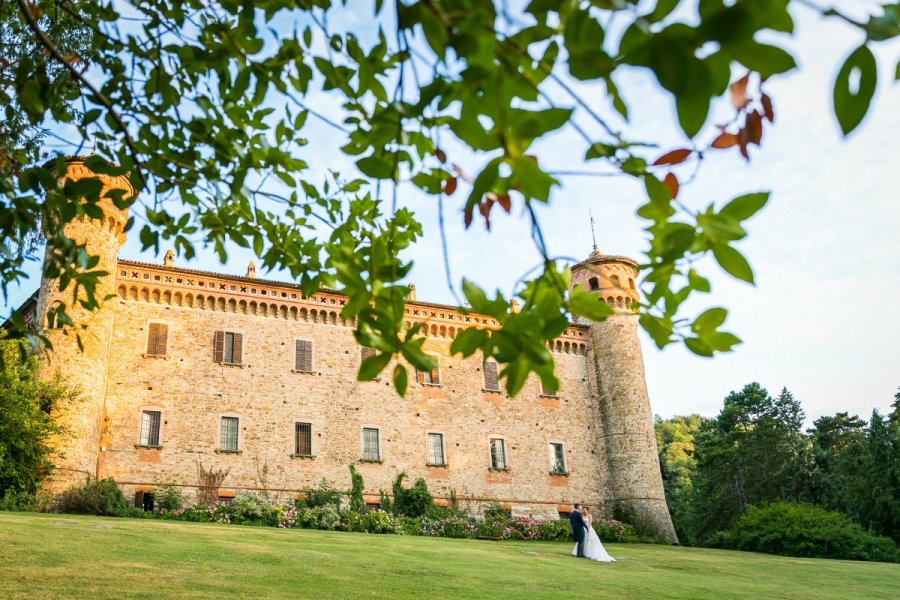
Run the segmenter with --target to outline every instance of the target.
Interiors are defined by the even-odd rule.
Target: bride
[[[589,559],[601,562],[613,562],[616,560],[607,553],[592,525],[592,517],[588,507],[584,506],[581,511],[588,526],[585,536],[584,545],[584,556]],[[577,544],[572,554],[577,557]]]

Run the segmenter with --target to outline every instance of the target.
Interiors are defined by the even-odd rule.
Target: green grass
[[[900,569],[897,565],[828,560],[796,559],[738,552],[646,545],[607,545],[619,562],[604,565],[570,557],[569,543],[529,542],[498,542],[258,528],[159,521],[21,513],[0,513],[0,598],[289,598],[575,598],[730,598],[900,598]]]

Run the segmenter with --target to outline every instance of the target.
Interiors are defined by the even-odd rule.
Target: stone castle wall
[[[325,292],[304,300],[297,290],[252,280],[230,279],[121,261],[117,274],[119,299],[113,302],[115,321],[106,386],[107,421],[100,476],[113,476],[127,491],[146,490],[170,481],[189,487],[197,483],[197,465],[230,469],[223,491],[263,488],[291,493],[318,483],[323,477],[340,487],[350,487],[348,464],[355,464],[365,480],[367,494],[375,496],[403,470],[412,479],[425,476],[434,495],[447,498],[452,490],[462,499],[497,499],[518,513],[551,516],[576,500],[603,507],[607,504],[606,452],[597,429],[590,365],[587,360],[587,328],[574,327],[553,345],[561,388],[557,398],[543,397],[535,377],[515,399],[501,393],[484,391],[482,365],[477,357],[465,359],[448,354],[453,334],[473,322],[489,327],[493,324],[482,317],[458,315],[452,308],[411,302],[407,308],[409,321],[427,321],[426,351],[438,355],[442,379],[440,387],[411,382],[406,398],[397,397],[387,375],[372,383],[355,381],[361,353],[348,324],[342,324],[338,313],[343,297]],[[218,329],[243,333],[243,367],[223,365],[213,361],[213,335]],[[162,411],[161,449],[138,446],[142,410]],[[240,454],[218,453],[220,417],[240,417]],[[312,422],[314,458],[292,458],[294,421]],[[363,425],[380,428],[383,463],[361,462]],[[168,324],[168,346],[165,358],[145,356],[149,323]],[[427,467],[426,433],[443,432],[447,467]],[[313,373],[294,372],[294,340],[313,341]],[[490,437],[505,438],[509,471],[490,471]],[[569,475],[550,474],[549,442],[563,442]]]

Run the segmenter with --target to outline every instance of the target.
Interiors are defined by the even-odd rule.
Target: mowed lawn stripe
[[[531,542],[502,542],[245,527],[223,525],[23,513],[0,513],[0,598],[333,598],[611,598],[634,599],[659,598],[824,598],[900,598],[900,565],[790,558],[748,553],[649,545],[608,545],[609,552],[619,560],[609,565],[571,558],[569,543]]]

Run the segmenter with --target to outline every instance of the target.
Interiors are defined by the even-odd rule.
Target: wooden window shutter
[[[500,389],[498,375],[498,363],[491,361],[486,361],[483,366],[484,368],[484,381],[485,389],[491,391],[499,391]]]
[[[157,324],[157,343],[156,354],[160,356],[165,356],[167,351],[167,332],[168,328],[167,324]]]
[[[152,356],[157,355],[158,343],[158,334],[159,324],[155,323],[151,323],[149,326],[149,331],[148,338],[147,349],[146,353]]]
[[[222,363],[224,360],[224,347],[225,331],[216,331],[214,337],[214,362],[218,363]]]
[[[313,346],[311,341],[307,340],[296,340],[295,365],[295,370],[305,372],[312,372],[312,356]]]
[[[234,333],[233,356],[233,363],[238,365],[242,364],[242,334],[238,333]]]
[[[437,385],[441,383],[440,378],[440,371],[439,367],[437,367],[431,370],[431,383]]]
[[[416,376],[418,384],[419,383],[425,383],[425,373],[422,371],[417,369],[416,372]]]
[[[375,348],[361,347],[360,353],[361,361],[363,361],[370,357],[375,356],[376,352]]]

